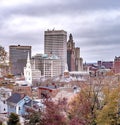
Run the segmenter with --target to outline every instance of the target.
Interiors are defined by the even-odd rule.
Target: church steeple
[[[70,32],[69,39],[69,40],[73,42],[73,37],[71,33]]]
[[[31,68],[30,58],[29,53],[28,51],[27,62],[26,67]]]
[[[75,43],[73,41],[73,37],[71,33],[70,32],[69,38],[67,44],[67,49],[74,49],[75,47]]]
[[[29,53],[28,51],[27,62],[28,63],[30,63],[30,58]]]

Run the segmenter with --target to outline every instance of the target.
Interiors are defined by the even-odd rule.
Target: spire
[[[68,72],[68,64],[66,62],[65,67],[65,71],[63,72]]]
[[[35,57],[34,59],[34,70],[35,68]]]
[[[73,40],[73,37],[71,33],[70,32],[69,39],[69,40]]]
[[[27,62],[28,63],[30,63],[30,58],[29,53],[28,51]]]
[[[27,62],[26,67],[29,67],[30,69],[31,65],[29,53],[28,51]]]

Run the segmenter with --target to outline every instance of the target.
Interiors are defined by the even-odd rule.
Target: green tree
[[[13,113],[11,113],[8,120],[8,125],[20,125],[19,120],[20,122],[19,117],[17,114]]]

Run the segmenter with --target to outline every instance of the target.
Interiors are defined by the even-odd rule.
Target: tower
[[[32,85],[32,69],[30,61],[29,53],[28,51],[27,64],[26,62],[26,67],[24,67],[24,73],[25,81],[29,82],[27,83],[31,85]]]
[[[67,58],[68,70],[71,71],[75,71],[75,43],[73,41],[73,37],[71,33],[69,36],[69,39],[67,43]]]
[[[80,48],[79,47],[75,47],[75,43],[74,43],[72,34],[70,34],[69,37],[69,39],[67,43],[67,58],[68,70],[71,71],[79,71],[83,70],[83,60],[84,59],[80,58]]]
[[[67,62],[67,32],[63,30],[47,30],[49,31],[45,31],[44,36],[44,53],[50,55],[50,54],[54,54],[56,55],[61,59],[62,65],[61,69],[62,73],[63,73],[65,69],[65,65]]]
[[[27,61],[26,58],[27,60],[28,53],[29,51],[29,55],[31,59],[31,46],[24,46],[16,45],[12,45],[10,46],[9,47],[9,59],[11,68],[10,66],[10,72],[14,75],[20,75],[22,73],[23,75],[23,71]]]

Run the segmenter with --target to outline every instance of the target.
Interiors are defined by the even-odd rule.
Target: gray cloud
[[[44,30],[55,27],[57,29],[65,29],[68,33],[73,33],[74,40],[77,46],[81,48],[81,55],[85,61],[96,61],[100,59],[109,60],[113,60],[114,56],[119,56],[120,51],[119,50],[120,42],[119,44],[120,38],[119,34],[120,32],[120,1],[118,0],[115,1],[111,0],[70,0],[72,1],[66,0],[52,0],[54,1],[45,0],[42,2],[39,0],[30,0],[30,2],[22,3],[19,4],[6,6],[7,5],[0,5],[0,30],[0,42],[3,46],[7,46],[11,44],[33,45],[33,52],[34,54],[38,52],[43,52],[44,44],[43,45],[44,39]]]
[[[86,12],[95,11],[104,10],[117,9],[120,7],[120,1],[118,0],[115,1],[111,0],[98,0],[100,1],[92,0],[70,0],[72,1],[66,0],[67,1],[61,0],[61,2],[57,2],[51,3],[51,1],[49,1],[45,4],[41,4],[41,1],[37,0],[33,0],[35,1],[29,3],[17,5],[15,6],[11,6],[7,8],[2,10],[3,14],[7,15],[9,17],[11,15],[19,15],[36,16],[48,16],[62,14],[68,14],[73,16],[74,18],[74,14],[76,16],[78,14]]]

